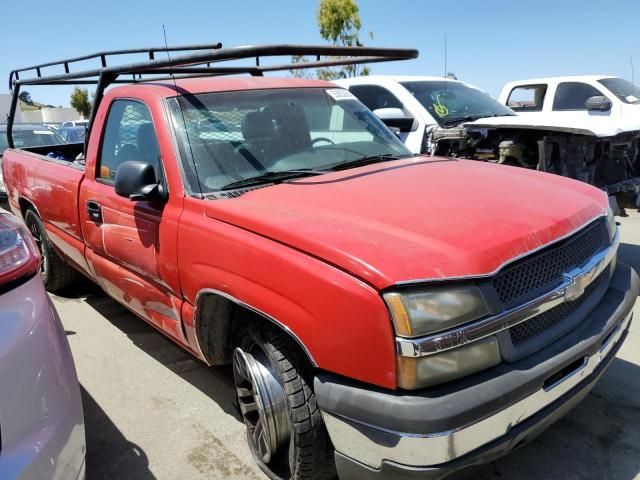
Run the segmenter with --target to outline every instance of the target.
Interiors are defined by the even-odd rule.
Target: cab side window
[[[392,93],[384,87],[373,85],[354,85],[349,87],[349,91],[354,95],[365,105],[372,111],[381,108],[403,108],[402,102]]]
[[[526,85],[513,88],[509,95],[506,105],[515,111],[542,111],[545,96],[547,88],[547,84],[539,84],[537,85]]]
[[[131,100],[116,100],[111,105],[108,116],[100,154],[99,168],[96,177],[108,181],[113,181],[117,169],[124,161],[140,161],[152,164],[159,180],[161,173],[160,151],[150,112],[146,105],[140,102]]]
[[[593,86],[579,82],[563,82],[558,85],[554,99],[553,110],[559,111],[566,110],[586,110],[585,103],[590,97],[597,96],[602,96],[603,94]]]

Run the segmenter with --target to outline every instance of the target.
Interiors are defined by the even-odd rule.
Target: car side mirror
[[[384,124],[393,129],[397,129],[402,132],[408,132],[413,130],[414,118],[412,117],[406,116],[403,110],[399,108],[382,108],[372,111]]]
[[[586,100],[585,105],[586,110],[604,111],[609,111],[613,105],[611,101],[605,96],[592,96]]]
[[[166,192],[164,187],[157,182],[155,170],[153,166],[149,163],[137,161],[125,161],[117,168],[115,176],[115,193],[120,196],[128,198],[133,201],[146,200],[166,200]]]

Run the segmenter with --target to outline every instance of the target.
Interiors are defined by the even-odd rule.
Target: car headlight
[[[409,338],[436,333],[485,317],[490,312],[480,288],[472,284],[429,287],[386,293],[382,295],[389,309],[397,337]],[[397,383],[400,388],[409,389],[421,388],[453,380],[488,368],[501,362],[497,339],[493,337],[490,337],[450,350],[422,357],[407,357],[399,355],[397,359]]]
[[[479,288],[473,284],[465,286],[455,286],[424,288],[419,290],[385,293],[383,297],[388,307],[398,336],[409,338],[437,332],[486,316],[489,312],[483,296]]]

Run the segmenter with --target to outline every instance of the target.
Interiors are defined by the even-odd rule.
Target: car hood
[[[602,192],[584,183],[549,174],[467,160],[417,157],[306,178],[251,191],[237,198],[206,201],[205,215],[256,233],[306,253],[345,271],[380,290],[396,283],[487,275],[496,271],[506,262],[569,234],[605,212],[607,201]]]
[[[471,122],[463,123],[466,128],[512,128],[553,131],[600,137],[608,137],[627,132],[640,131],[640,108],[635,105],[630,105],[631,109],[627,109],[614,119],[606,112],[595,112],[584,118],[573,118],[569,120],[565,117],[543,112],[524,112],[517,115],[482,118]]]

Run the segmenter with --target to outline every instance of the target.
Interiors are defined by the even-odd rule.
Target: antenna
[[[191,159],[193,163],[193,167],[200,191],[202,194],[202,185],[197,171],[197,167],[193,153],[192,146],[189,138],[189,134],[184,113],[180,96],[179,95],[176,99],[183,123],[186,137],[189,148]],[[169,62],[171,62],[170,54],[168,45],[165,25],[163,23],[162,27],[165,46],[167,55]],[[175,76],[173,72],[173,67],[171,64],[169,68],[170,76],[173,81],[176,92],[177,94],[179,91]]]
[[[445,32],[444,37],[444,75],[443,75],[446,79],[447,75],[447,36]]]
[[[448,103],[447,92],[447,82],[448,78],[447,71],[447,36],[445,32],[444,37],[444,73],[443,71],[444,79],[444,92],[445,108],[447,104]],[[448,109],[447,111],[446,109],[447,113],[448,115]]]
[[[633,56],[630,57],[631,76],[631,80],[632,86],[636,87],[635,86],[634,77],[634,71]],[[635,90],[635,88],[633,89]],[[632,93],[633,95],[633,92]]]

